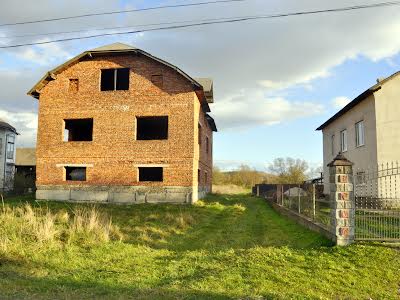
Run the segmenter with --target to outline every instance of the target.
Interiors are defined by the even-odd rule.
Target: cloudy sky
[[[134,45],[176,65],[194,77],[208,76],[214,79],[215,103],[211,106],[219,131],[215,136],[214,157],[216,164],[224,168],[233,168],[243,163],[262,169],[276,157],[291,157],[305,159],[315,166],[322,163],[322,136],[314,130],[335,112],[375,82],[377,78],[389,75],[400,69],[400,6],[335,13],[248,21],[240,23],[215,25],[84,40],[16,48],[0,49],[0,117],[14,125],[21,134],[17,146],[35,146],[38,102],[25,94],[47,71],[85,50],[111,43],[120,42]],[[139,29],[138,25],[156,23],[258,15],[342,7],[353,5],[378,3],[370,0],[304,0],[300,1],[282,0],[245,0],[240,2],[158,10],[15,26],[0,26],[0,46],[100,33],[94,29],[108,27],[125,26]],[[0,24],[7,23],[162,5],[201,2],[200,0],[182,1],[170,1],[44,0],[32,1],[2,0],[0,6]],[[92,30],[88,32],[50,35],[31,35],[76,30]]]

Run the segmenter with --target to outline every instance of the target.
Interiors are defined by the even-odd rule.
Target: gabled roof
[[[36,164],[36,148],[17,148],[16,151],[16,163],[15,161],[16,166],[35,166]]]
[[[382,87],[385,83],[400,74],[400,71],[399,71],[382,80],[378,80],[378,82],[363,92],[355,98],[349,103],[334,115],[316,129],[317,130],[322,130],[327,126],[340,117],[350,110],[358,104],[367,98]]]
[[[78,55],[59,66],[46,73],[39,82],[34,85],[28,92],[27,94],[35,98],[39,99],[40,92],[43,87],[49,82],[56,79],[57,74],[61,73],[61,72],[80,60],[85,57],[89,57],[91,58],[95,56],[111,54],[124,54],[129,53],[136,54],[140,54],[159,62],[174,70],[191,82],[196,91],[203,91],[205,100],[202,104],[203,109],[207,112],[211,111],[210,110],[206,93],[211,92],[203,88],[203,85],[177,67],[140,49],[136,48],[132,46],[121,43],[112,43],[114,44],[107,45],[90,50],[84,52]]]
[[[13,126],[12,126],[8,123],[0,119],[0,128],[7,129],[13,132],[18,135],[19,135],[19,134]]]

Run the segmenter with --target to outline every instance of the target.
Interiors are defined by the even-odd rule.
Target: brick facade
[[[119,53],[93,57],[84,57],[59,73],[40,90],[39,105],[37,152],[37,198],[58,198],[62,200],[78,200],[117,201],[120,195],[123,202],[145,202],[151,198],[156,202],[162,201],[181,202],[192,202],[205,192],[211,191],[212,171],[212,156],[213,132],[191,82],[170,67],[143,55],[123,54]],[[136,140],[136,118],[144,116],[168,116],[168,140]],[[64,119],[83,119],[93,117],[93,141],[63,141]],[[109,91],[100,91],[101,69],[130,68],[129,90]],[[163,182],[138,182],[138,166],[163,166]],[[64,166],[86,165],[86,181],[66,181]],[[72,193],[80,191],[87,192],[72,199]],[[201,144],[199,145],[198,123],[201,127]],[[200,180],[198,185],[198,170],[200,170]],[[90,194],[99,191],[97,195]],[[208,138],[208,151],[206,148]]]

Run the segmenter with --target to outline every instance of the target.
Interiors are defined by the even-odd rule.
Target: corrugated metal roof
[[[16,166],[35,166],[36,164],[36,148],[17,148],[16,151]]]
[[[382,87],[383,84],[400,74],[400,71],[395,73],[384,79],[380,80],[375,84],[373,86],[366,90],[355,98],[349,103],[334,115],[316,129],[317,130],[321,130],[323,129],[351,109],[371,95]]]

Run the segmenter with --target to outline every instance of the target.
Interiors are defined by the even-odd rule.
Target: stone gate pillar
[[[355,230],[355,205],[353,187],[353,171],[352,169],[353,163],[346,159],[342,153],[339,153],[332,162],[328,164],[329,170],[329,174],[331,209],[331,222],[336,239],[336,244],[340,246],[344,246],[352,244],[354,242]]]

